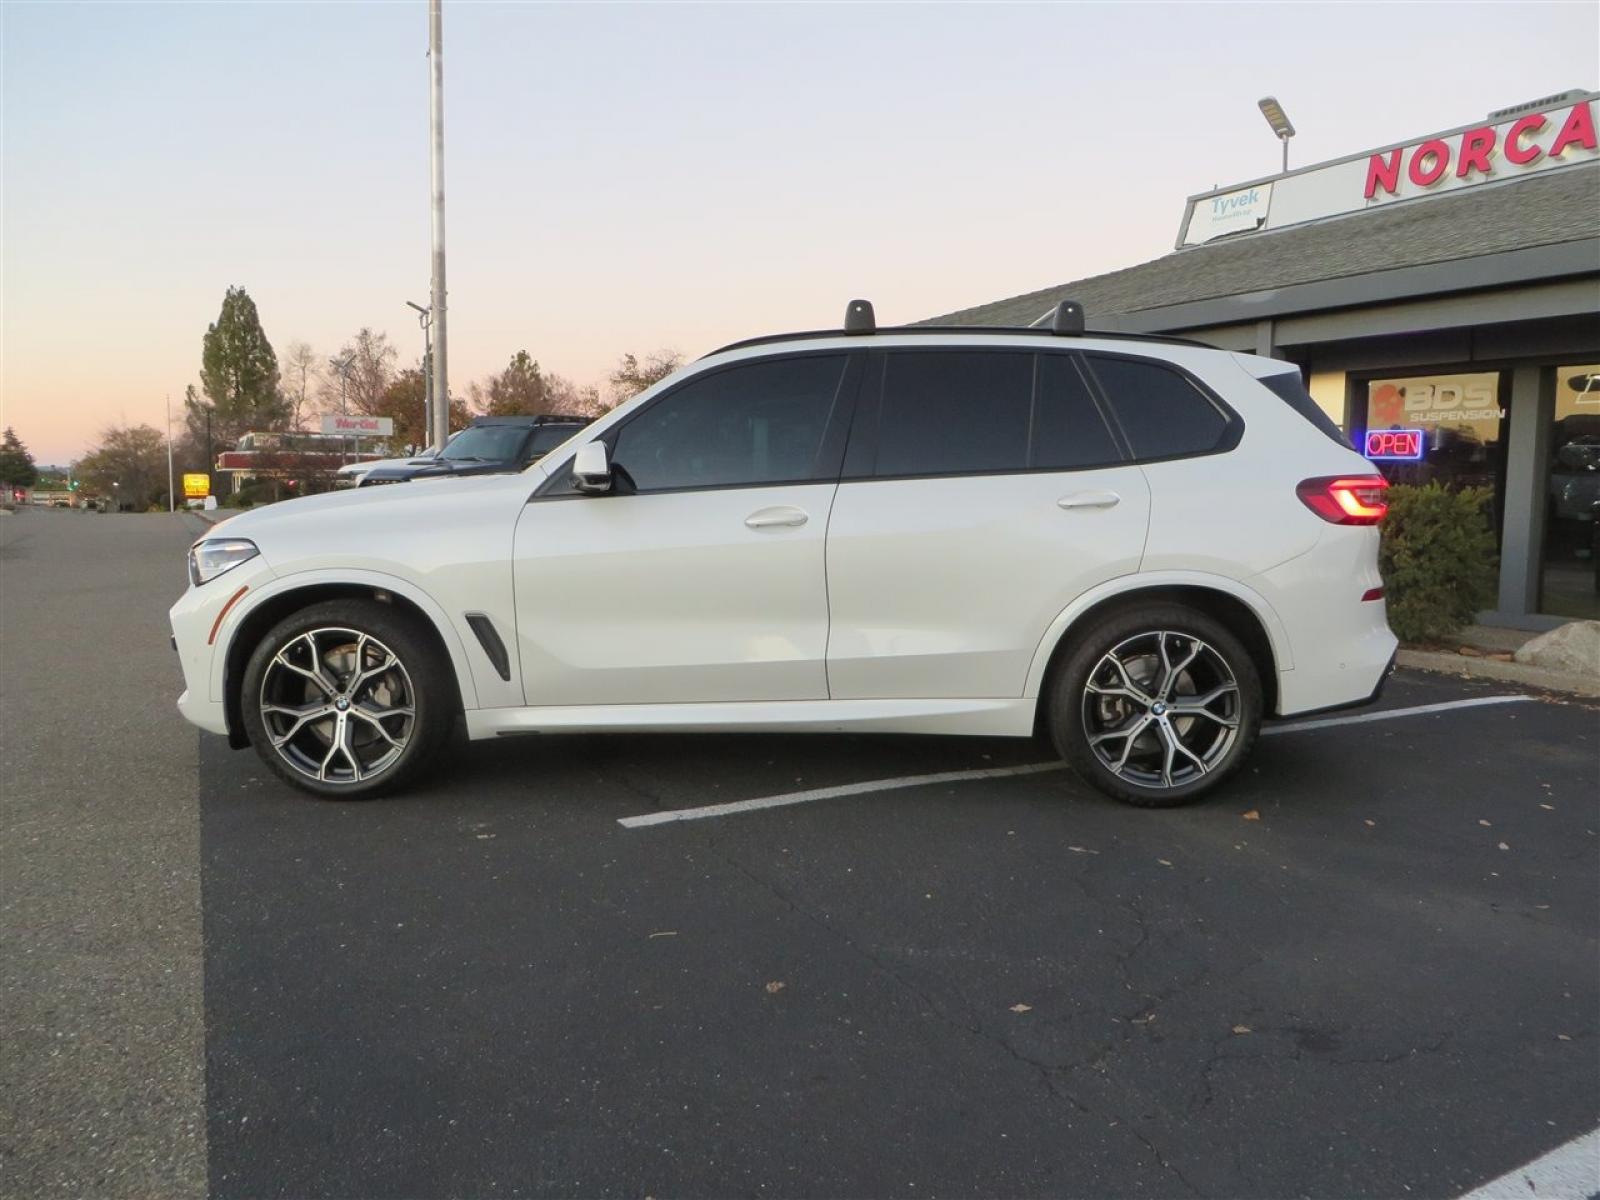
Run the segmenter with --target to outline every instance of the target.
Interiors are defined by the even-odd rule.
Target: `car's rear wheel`
[[[1187,803],[1213,790],[1241,767],[1259,733],[1263,704],[1260,676],[1248,651],[1230,630],[1206,614],[1180,605],[1149,605],[1109,615],[1076,641],[1055,677],[1049,700],[1049,726],[1056,748],[1080,776],[1108,795],[1142,807],[1169,807]]]
[[[299,788],[325,798],[369,798],[398,787],[423,770],[449,731],[455,714],[449,664],[410,618],[377,601],[340,599],[317,604],[290,615],[271,629],[252,653],[243,675],[240,707],[250,739],[263,761],[281,778]]]

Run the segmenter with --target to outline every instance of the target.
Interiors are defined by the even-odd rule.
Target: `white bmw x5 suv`
[[[460,716],[471,739],[559,731],[863,731],[1049,738],[1079,774],[1103,792],[1138,806],[1192,801],[1240,769],[1265,719],[1370,702],[1394,661],[1377,558],[1384,483],[1309,399],[1292,364],[1171,340],[1082,333],[1081,311],[1066,303],[1043,329],[873,328],[870,306],[855,302],[844,329],[741,342],[709,355],[608,414],[523,472],[342,492],[259,508],[216,527],[190,550],[190,587],[169,613],[187,687],[177,704],[189,721],[255,750],[282,779],[322,797],[368,797],[402,784],[434,758]]]

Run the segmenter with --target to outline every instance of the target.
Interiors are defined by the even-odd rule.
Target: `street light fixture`
[[[1282,145],[1282,169],[1285,174],[1288,170],[1288,142],[1295,134],[1295,129],[1276,97],[1268,96],[1258,101],[1258,107]]]

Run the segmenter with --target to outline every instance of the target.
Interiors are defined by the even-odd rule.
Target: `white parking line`
[[[1498,695],[1364,713],[1349,716],[1318,719],[1263,727],[1262,735],[1289,733],[1343,725],[1381,721],[1404,716],[1421,715],[1458,709],[1510,703],[1535,701],[1535,697],[1520,695]]]
[[[665,810],[617,819],[625,828],[639,828],[681,821],[698,820],[857,795],[954,782],[1045,773],[1065,769],[1065,762],[1048,762],[1009,767],[975,769],[874,780],[678,810]],[[1262,734],[1279,734],[1490,705],[1529,701],[1535,698],[1512,694],[1423,705],[1266,727]]]
[[[1460,1200],[1588,1200],[1600,1193],[1600,1129],[1579,1136],[1541,1157],[1464,1195]]]
[[[861,794],[969,780],[1044,773],[1066,769],[1064,761],[1008,767],[956,771],[862,782],[687,809],[662,811],[619,819],[618,823],[630,829],[678,821],[695,820]]]

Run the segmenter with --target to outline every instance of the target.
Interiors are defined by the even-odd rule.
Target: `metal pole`
[[[170,403],[170,393],[167,393],[165,398],[166,410],[166,431],[169,484],[169,513],[175,512],[175,495]]]
[[[1288,163],[1289,141],[1288,137],[1280,137],[1282,149],[1282,172],[1287,174],[1288,168]]]
[[[431,373],[433,384],[432,441],[441,447],[448,436],[448,410],[444,179],[443,140],[443,73],[441,0],[429,0],[430,69],[431,199],[432,259],[430,308],[433,331]]]
[[[431,322],[425,317],[422,322],[425,341],[424,364],[425,387],[424,406],[425,428],[425,442],[431,444],[433,425],[433,392],[432,369]]]

